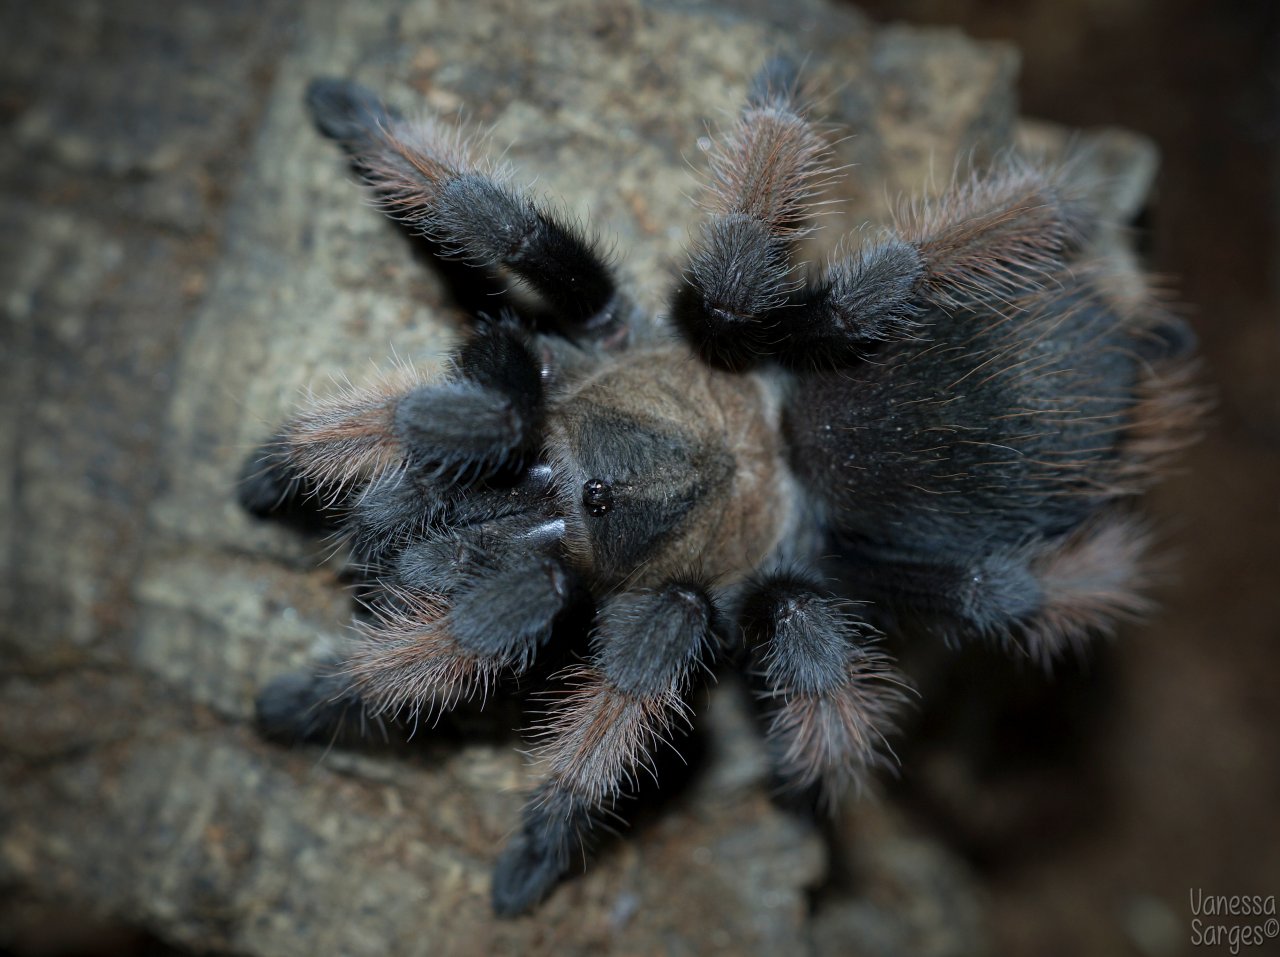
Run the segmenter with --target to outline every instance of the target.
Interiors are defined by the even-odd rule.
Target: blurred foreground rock
[[[816,831],[770,803],[762,755],[732,682],[715,690],[699,731],[710,744],[687,790],[528,918],[497,923],[487,909],[488,868],[517,817],[528,772],[508,742],[466,741],[369,752],[275,749],[249,729],[253,692],[267,679],[342,641],[351,605],[325,547],[241,514],[231,494],[242,458],[308,389],[366,376],[393,353],[430,365],[456,339],[464,317],[401,236],[361,200],[335,150],[310,130],[301,105],[304,84],[316,74],[353,75],[410,111],[419,105],[486,125],[519,172],[613,242],[640,301],[657,310],[678,270],[694,211],[699,134],[734,111],[756,66],[779,47],[807,57],[828,114],[857,134],[839,145],[839,162],[853,164],[825,235],[883,217],[892,198],[948,176],[955,157],[986,157],[1015,137],[1014,53],[948,33],[870,27],[857,13],[813,0],[770,7],[565,0],[348,4],[332,1],[159,6],[140,0],[104,5],[66,1],[0,12],[3,208],[2,446],[12,474],[0,510],[4,676],[0,694],[0,884],[25,899],[71,905],[151,932],[181,948],[254,954],[736,953],[978,954],[984,950],[980,901],[963,866],[885,808],[864,804],[849,811],[855,839],[835,862]],[[1141,142],[1102,137],[1109,180],[1133,204],[1145,193],[1152,158]],[[1062,134],[1040,128],[1020,134],[1057,149]]]

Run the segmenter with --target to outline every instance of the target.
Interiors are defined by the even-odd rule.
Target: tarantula
[[[384,212],[429,239],[440,256],[516,279],[543,303],[540,317],[481,316],[443,378],[429,382],[412,372],[308,404],[248,461],[239,494],[251,512],[270,515],[309,501],[338,522],[368,583],[361,638],[342,661],[272,682],[258,698],[259,723],[269,734],[309,737],[353,702],[377,715],[440,713],[522,672],[589,622],[586,660],[569,668],[535,732],[541,779],[494,874],[493,907],[508,915],[538,903],[564,874],[587,826],[623,791],[688,714],[686,698],[698,668],[718,656],[746,665],[759,691],[780,777],[833,792],[886,761],[886,737],[907,685],[880,640],[884,632],[992,636],[1042,662],[1142,608],[1144,534],[1129,506],[1187,434],[1197,407],[1187,381],[1190,332],[1150,296],[1132,268],[1090,245],[1105,216],[1058,171],[1006,156],[991,169],[904,208],[894,225],[806,279],[793,259],[830,171],[830,149],[784,59],[761,70],[736,121],[710,148],[704,222],[663,318],[638,314],[589,239],[544,207],[518,193],[467,137],[434,120],[408,121],[363,87],[344,80],[315,80],[306,99],[318,129],[341,146]]]

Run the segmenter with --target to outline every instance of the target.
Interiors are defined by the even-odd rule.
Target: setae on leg
[[[754,83],[737,123],[714,145],[709,158],[711,170],[703,201],[710,214],[692,251],[685,279],[674,293],[671,319],[707,361],[733,366],[748,365],[770,351],[770,314],[785,303],[794,286],[792,256],[798,238],[803,234],[805,214],[827,175],[822,164],[829,150],[802,105],[794,65],[777,58],[766,65]]]
[[[297,494],[318,494],[326,505],[343,505],[371,486],[385,489],[382,478],[406,472],[419,483],[447,486],[488,476],[532,451],[540,432],[543,409],[541,367],[522,331],[505,322],[484,324],[454,359],[454,373],[442,383],[425,383],[410,370],[401,370],[379,382],[315,401],[298,413],[252,458],[240,488],[241,499],[258,515],[277,509]]]
[[[755,582],[743,605],[739,618],[764,682],[764,698],[775,706],[768,731],[782,778],[800,789],[819,784],[828,799],[834,799],[846,785],[860,783],[869,769],[885,764],[889,750],[886,740],[896,710],[901,706],[907,686],[886,655],[875,647],[876,631],[858,617],[850,605],[822,592],[815,581],[802,574],[778,573]]]
[[[1081,204],[1068,198],[1052,173],[1027,165],[1015,165],[956,183],[939,198],[904,207],[893,230],[855,253],[834,260],[820,279],[795,293],[773,313],[777,354],[799,366],[830,366],[854,362],[878,342],[923,336],[930,313],[989,307],[998,309],[1055,280],[1054,275],[1079,247],[1089,218]]]
[[[471,140],[432,119],[409,121],[385,106],[370,90],[345,79],[317,79],[308,87],[307,103],[317,128],[343,147],[387,214],[439,243],[445,254],[482,266],[505,269],[538,294],[561,321],[566,335],[613,343],[625,340],[630,310],[611,273],[591,242],[568,224],[506,186],[503,173],[482,159]]]
[[[713,633],[715,610],[706,588],[693,582],[673,582],[655,590],[622,593],[604,605],[597,625],[592,661],[575,676],[574,689],[549,713],[535,757],[547,775],[525,808],[521,829],[498,861],[494,876],[493,905],[497,914],[516,915],[538,903],[564,874],[594,816],[611,804],[641,769],[646,769],[653,751],[679,721],[688,720],[684,697],[694,665],[700,660]]]
[[[1110,508],[1086,520],[1069,533],[1010,546],[991,546],[982,554],[968,559],[931,557],[914,560],[901,556],[865,555],[848,576],[902,607],[940,617],[946,631],[956,638],[989,637],[1046,668],[1070,651],[1079,651],[1092,636],[1113,631],[1118,622],[1136,618],[1149,611],[1152,603],[1142,593],[1150,582],[1149,532],[1122,508]]]

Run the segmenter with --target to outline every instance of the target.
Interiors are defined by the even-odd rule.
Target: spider
[[[517,280],[542,304],[537,315],[481,315],[444,376],[432,381],[406,368],[374,384],[309,402],[249,459],[238,491],[250,512],[278,516],[308,502],[338,525],[367,584],[359,640],[342,660],[270,682],[258,699],[259,726],[272,737],[312,738],[352,704],[375,716],[437,715],[527,672],[578,633],[589,636],[532,730],[540,779],[495,870],[491,903],[504,916],[535,907],[564,875],[585,834],[689,717],[688,696],[700,669],[724,658],[750,672],[780,779],[835,795],[893,759],[886,741],[909,687],[883,642],[884,635],[986,636],[1045,664],[1123,618],[1142,612],[1147,537],[1131,506],[1188,436],[1198,408],[1189,378],[1192,338],[1124,257],[1099,252],[1095,239],[1107,215],[1072,185],[1067,171],[1006,156],[933,198],[904,205],[894,223],[807,277],[795,262],[815,205],[832,176],[829,146],[789,61],[776,57],[756,75],[737,120],[713,139],[701,201],[706,216],[663,317],[640,313],[582,230],[515,190],[470,138],[433,119],[410,121],[353,81],[318,79],[306,101],[318,129],[342,147],[382,211],[428,239],[440,257]]]

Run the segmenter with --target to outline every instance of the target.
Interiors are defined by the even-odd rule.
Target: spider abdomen
[[[1136,334],[1116,312],[1085,289],[1060,289],[999,310],[935,314],[927,328],[932,338],[894,343],[861,367],[807,376],[787,410],[786,425],[797,469],[843,529],[881,544],[932,553],[959,554],[1069,531],[1123,489],[1120,476],[1128,459],[1124,440],[1133,423],[1134,395],[1146,373],[1136,358]]]

